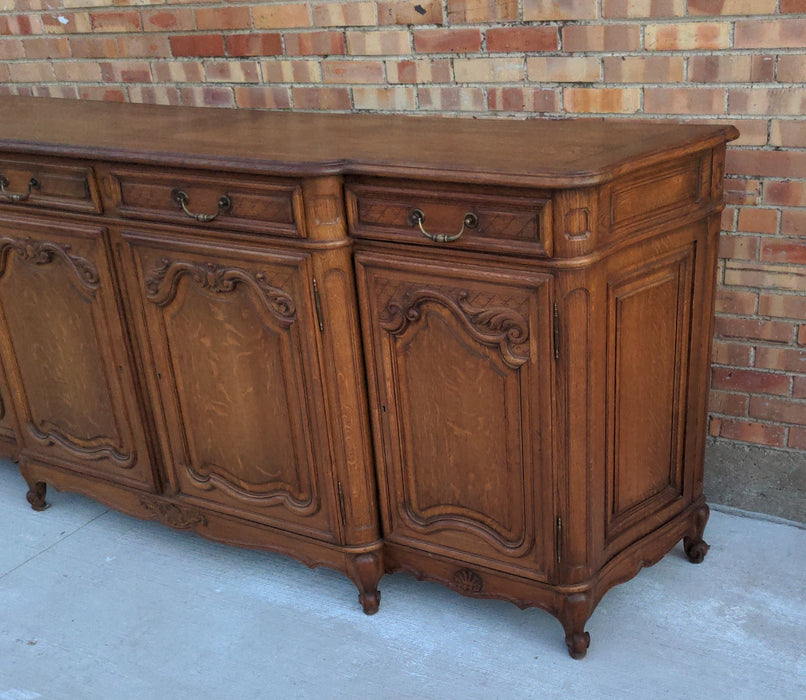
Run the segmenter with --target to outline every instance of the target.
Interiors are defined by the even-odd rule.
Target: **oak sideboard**
[[[115,509],[234,545],[271,550],[342,571],[355,583],[365,613],[377,612],[383,573],[403,570],[471,596],[498,598],[547,610],[561,621],[571,656],[583,657],[590,641],[584,626],[604,592],[662,558],[682,539],[689,560],[702,561],[708,509],[703,497],[703,463],[710,343],[726,142],[738,136],[730,126],[596,120],[556,121],[259,112],[3,97],[0,101],[0,450],[18,461],[34,510],[46,508],[46,485],[87,495]]]

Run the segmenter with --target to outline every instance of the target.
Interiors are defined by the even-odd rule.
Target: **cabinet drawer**
[[[292,180],[255,178],[235,175],[212,175],[195,171],[140,168],[112,168],[110,175],[117,212],[124,217],[153,220],[209,228],[220,228],[252,233],[271,234],[298,238],[305,237],[303,222],[301,186]]]
[[[551,255],[551,200],[548,192],[505,190],[457,185],[449,186],[428,183],[361,181],[346,184],[346,193],[350,234],[356,237],[478,250],[509,252],[546,257]]]
[[[101,213],[101,204],[95,175],[91,167],[79,164],[65,164],[47,158],[3,156],[0,159],[0,204],[18,207],[28,207],[45,208],[90,213]]]

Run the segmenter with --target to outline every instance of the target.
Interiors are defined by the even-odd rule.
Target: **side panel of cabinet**
[[[17,445],[15,427],[6,380],[2,366],[0,362],[0,454],[13,456],[17,450]]]
[[[72,468],[137,488],[156,489],[143,431],[106,246],[104,228],[4,219],[0,221],[0,348],[19,427],[22,456]]]
[[[356,257],[370,385],[379,468],[379,484],[385,540],[536,579],[545,579],[552,561],[551,512],[552,496],[550,407],[552,378],[550,276],[476,266],[448,267],[396,256],[360,252]]]
[[[321,390],[308,254],[239,251],[229,244],[225,250],[199,241],[182,241],[125,230],[130,294],[141,317],[140,330],[149,352],[150,380],[171,490],[178,497],[242,517],[323,539],[335,539],[336,527],[333,516],[335,499]]]

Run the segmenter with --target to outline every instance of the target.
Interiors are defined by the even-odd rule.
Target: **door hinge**
[[[337,488],[339,505],[341,521],[343,527],[346,527],[346,515],[344,497],[342,485],[339,480],[337,483]]]
[[[554,358],[555,360],[559,359],[559,312],[556,302],[553,306],[553,346]]]
[[[321,299],[316,279],[314,277],[312,281],[314,300],[317,319],[320,332],[324,331],[323,317],[322,312]]]
[[[562,518],[558,517],[556,521],[556,558],[558,565],[562,560]]]

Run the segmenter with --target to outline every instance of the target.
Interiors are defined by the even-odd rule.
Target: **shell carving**
[[[453,577],[453,582],[455,586],[459,591],[467,593],[478,593],[482,591],[483,586],[483,582],[480,576],[468,568],[464,568],[457,571]]]

